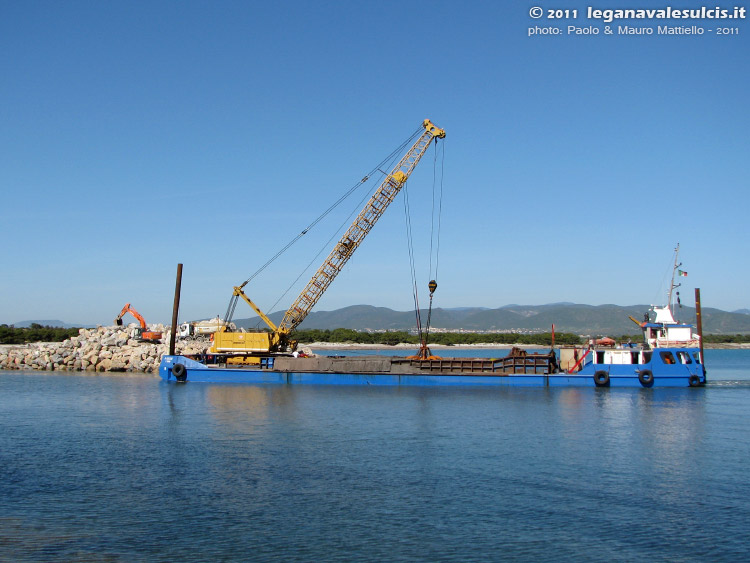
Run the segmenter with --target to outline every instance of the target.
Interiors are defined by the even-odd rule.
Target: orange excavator
[[[115,323],[118,327],[123,325],[122,317],[129,312],[137,319],[140,324],[140,328],[136,330],[135,337],[141,341],[152,342],[159,342],[162,337],[162,333],[160,332],[149,331],[145,320],[141,314],[131,307],[130,303],[127,303],[119,314],[115,319]]]

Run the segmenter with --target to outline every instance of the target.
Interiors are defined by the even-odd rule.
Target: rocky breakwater
[[[5,347],[0,352],[0,369],[63,370],[97,372],[134,372],[157,373],[162,355],[167,354],[170,335],[169,329],[155,325],[151,330],[160,331],[164,334],[161,343],[147,343],[134,339],[132,335],[133,328],[113,326],[93,329],[80,329],[78,336],[58,343],[39,343]],[[176,344],[176,354],[195,354],[203,352],[208,346],[208,342],[200,340],[178,340]]]

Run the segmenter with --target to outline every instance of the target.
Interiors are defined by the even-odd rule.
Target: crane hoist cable
[[[308,263],[295,279],[271,306],[270,310],[274,309],[299,281],[319,260],[320,255],[329,249],[332,242],[338,238],[346,226],[350,224],[352,218],[362,207],[365,202],[371,195],[366,192],[361,199],[353,206],[351,211],[347,217],[345,217],[336,230],[330,237],[320,248],[316,254]],[[398,147],[387,157],[376,166],[371,173],[364,178],[362,183],[374,177],[375,169],[380,173],[380,179],[388,175],[382,168],[391,168],[400,155],[406,145],[410,144],[413,140],[421,131],[417,130],[418,131]],[[258,325],[261,323],[259,318]]]
[[[417,332],[421,341],[422,333],[421,320],[419,302],[419,296],[415,264],[413,243],[411,227],[411,221],[408,191],[408,181],[402,189],[403,194],[406,234],[412,289]]]
[[[272,312],[281,301],[286,296],[305,274],[318,260],[321,254],[330,247],[331,242],[337,238],[339,234],[350,221],[352,216],[362,204],[370,195],[366,193],[358,202],[358,207],[354,207],[353,209],[340,225],[337,229],[321,247],[318,251],[294,280],[284,291],[269,308]],[[260,326],[262,319],[258,318],[256,328]],[[360,185],[364,184],[364,178]],[[235,303],[237,302],[237,298],[235,298]]]
[[[419,127],[406,139],[359,181],[347,191],[327,209],[292,239],[238,287],[244,287],[271,264],[288,250],[301,238],[305,235],[359,188],[378,172],[385,175],[382,168],[395,161],[399,154],[420,135],[423,128]],[[239,295],[232,295],[224,319],[227,323],[231,322],[239,299]],[[277,301],[274,307],[292,287],[290,286]],[[310,268],[309,264],[294,283]],[[336,237],[335,233],[329,241]],[[323,251],[321,250],[316,257]]]
[[[431,317],[433,297],[434,293],[437,288],[437,284],[439,265],[440,235],[441,231],[442,203],[443,194],[444,162],[445,153],[444,142],[439,145],[442,149],[442,153],[440,179],[440,184],[438,196],[437,227],[437,233],[434,237],[435,199],[435,194],[437,166],[438,145],[436,141],[435,150],[435,158],[433,164],[433,183],[432,198],[433,204],[432,223],[430,249],[430,280],[428,287],[430,292],[429,297],[429,305],[425,336],[425,343],[428,340],[431,323]],[[435,241],[435,267],[434,276],[432,271],[433,241]]]
[[[403,187],[433,140],[445,138],[446,132],[435,125],[428,119],[424,119],[421,125],[423,129],[411,146],[384,178],[319,267],[277,324],[256,305],[238,285],[233,288],[233,294],[243,299],[265,323],[269,329],[247,333],[224,329],[216,333],[210,353],[250,356],[264,354],[288,353],[296,349],[297,343],[292,336],[296,328],[303,322],[338,275]]]
[[[417,332],[420,342],[420,349],[416,355],[409,358],[414,359],[425,360],[434,358],[428,347],[429,331],[431,323],[431,316],[434,292],[437,288],[437,273],[439,262],[439,239],[441,222],[444,161],[444,147],[442,152],[443,162],[441,166],[440,187],[437,197],[437,235],[435,231],[436,209],[437,166],[438,144],[436,138],[435,153],[433,165],[432,207],[431,218],[429,264],[430,281],[428,285],[429,293],[429,304],[426,324],[423,329],[421,318],[421,311],[419,305],[418,287],[414,263],[414,254],[411,230],[411,222],[409,214],[408,193],[405,185],[404,190],[405,209],[407,228],[407,241],[409,252]],[[432,268],[433,254],[435,255],[435,269],[434,278]]]
[[[319,260],[320,255],[325,251],[329,250],[331,243],[339,237],[341,232],[351,222],[351,218],[357,213],[364,203],[370,197],[370,193],[365,193],[361,199],[354,205],[351,212],[342,221],[337,229],[320,248],[312,259],[308,263],[295,279],[271,306],[269,310],[273,310],[279,303],[292,289],[299,281]],[[387,174],[381,171],[383,176]]]
[[[444,169],[445,147],[444,143],[438,144],[436,141],[433,165],[432,209],[431,237],[430,238],[430,279],[437,279],[439,267],[440,240],[441,228],[443,190]],[[437,195],[437,213],[435,211],[437,163],[438,153],[438,147],[443,148],[440,152],[441,156],[441,163],[439,191]],[[433,241],[435,246],[435,266],[434,275],[432,269],[433,247]],[[434,235],[435,217],[437,215],[437,234]]]

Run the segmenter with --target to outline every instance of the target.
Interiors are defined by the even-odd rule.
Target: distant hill
[[[27,328],[34,324],[38,324],[45,327],[66,328],[89,328],[97,325],[70,324],[59,320],[25,320],[27,321],[22,321],[12,324],[17,328]]]
[[[474,332],[547,332],[554,323],[556,331],[592,336],[638,334],[641,329],[629,319],[630,315],[640,322],[650,306],[644,305],[621,306],[612,304],[594,306],[563,302],[543,305],[508,305],[493,309],[481,307],[436,308],[432,312],[431,322],[434,329]],[[411,330],[416,327],[415,313],[411,311],[395,311],[389,308],[366,305],[355,305],[331,311],[313,311],[301,325],[300,329],[327,329],[346,328],[363,331]],[[703,307],[703,329],[708,334],[750,334],[750,310],[746,309],[730,312]],[[93,328],[94,324],[72,324],[57,320],[26,320],[12,325],[21,329],[35,323],[45,326],[67,328]],[[695,324],[695,310],[691,307],[677,308],[676,318],[691,324]],[[233,320],[237,326],[248,329],[265,326],[258,317]],[[284,316],[282,310],[268,315],[274,323],[279,324]],[[427,311],[422,311],[422,324],[426,323]]]
[[[595,306],[569,303],[556,303],[538,306],[510,305],[496,309],[478,308],[433,309],[431,322],[433,328],[454,331],[462,330],[472,332],[495,331],[525,331],[536,332],[549,331],[554,323],[556,332],[568,332],[590,336],[607,335],[638,334],[641,330],[629,317],[641,321],[649,305],[620,306],[611,304]],[[344,328],[375,331],[392,330],[412,330],[416,325],[414,311],[405,312],[366,305],[356,305],[332,311],[313,311],[298,328],[305,329],[327,329]],[[724,334],[750,333],[750,315],[703,307],[703,327],[705,333]],[[677,308],[676,316],[678,320],[689,323],[695,323],[695,309],[690,307]],[[238,327],[249,328],[265,326],[257,316],[249,319],[234,319]],[[280,311],[269,315],[273,323],[280,324],[284,313]],[[426,323],[426,311],[422,312],[422,323]]]

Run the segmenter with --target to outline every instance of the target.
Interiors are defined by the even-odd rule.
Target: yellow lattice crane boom
[[[257,333],[246,333],[226,332],[216,333],[212,352],[239,353],[252,353],[275,352],[294,348],[296,343],[290,341],[289,335],[306,317],[393,200],[406,182],[433,139],[445,137],[445,131],[435,126],[430,120],[426,119],[423,124],[424,131],[384,180],[294,302],[286,312],[278,327],[245,295],[242,286],[234,287],[234,296],[243,298],[270,328],[271,332]]]
[[[425,152],[434,137],[445,138],[445,132],[432,124],[428,119],[423,124],[425,131],[382,183],[342,237],[296,300],[287,311],[278,328],[280,332],[288,333],[295,329],[306,317],[384,212],[389,205],[395,198]]]

